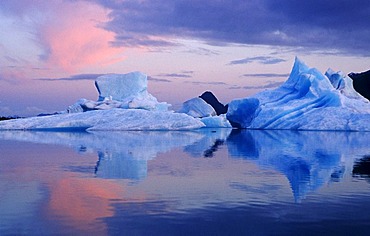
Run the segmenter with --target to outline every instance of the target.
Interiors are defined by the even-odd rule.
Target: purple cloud
[[[229,63],[229,65],[247,64],[249,63],[256,62],[262,64],[277,64],[283,62],[287,61],[286,60],[279,58],[272,57],[268,56],[261,56],[257,57],[249,57],[242,59],[238,60],[234,60]]]
[[[270,81],[270,82],[264,85],[254,86],[245,86],[241,88],[245,89],[269,89],[276,88],[283,84],[283,82]]]
[[[70,77],[56,78],[41,78],[35,80],[50,81],[71,81],[88,80],[94,80],[98,77],[105,74],[78,74],[76,75],[71,75]]]
[[[341,0],[334,2],[330,0],[316,0],[301,2],[290,0],[275,1],[271,0],[256,0],[248,1],[242,0],[222,1],[206,0],[202,1],[196,0],[160,0],[156,1],[146,0],[138,1],[130,0],[122,1],[96,0],[96,2],[111,10],[110,15],[111,19],[104,27],[108,30],[116,33],[116,39],[113,45],[120,46],[140,45],[147,46],[159,46],[174,45],[170,38],[182,37],[187,38],[197,38],[211,44],[219,45],[225,43],[234,43],[302,47],[312,50],[332,50],[345,53],[370,56],[370,51],[370,29],[367,24],[370,20],[370,2],[366,0],[355,0],[351,1]]]
[[[255,74],[251,73],[253,74],[244,74],[241,76],[246,77],[256,77],[271,78],[282,77],[286,77],[286,78],[291,74],[286,74],[270,73],[253,73]]]

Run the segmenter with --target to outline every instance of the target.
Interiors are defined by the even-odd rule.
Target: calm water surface
[[[93,133],[51,132],[0,132],[0,235],[199,235],[326,235],[330,234],[349,235],[370,235],[370,133],[353,132],[242,131],[227,129],[207,129],[199,131],[157,132],[97,132]]]

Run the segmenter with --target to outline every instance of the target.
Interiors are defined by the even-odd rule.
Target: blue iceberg
[[[231,101],[228,109],[227,118],[234,127],[256,129],[282,129],[305,130],[340,130],[363,131],[370,131],[370,102],[353,89],[352,80],[341,73],[330,70],[324,75],[315,68],[310,68],[297,58],[296,59],[292,71],[287,81],[278,88],[274,90],[263,91],[251,97]]]

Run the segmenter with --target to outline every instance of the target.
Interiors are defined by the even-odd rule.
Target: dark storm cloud
[[[95,0],[100,4],[112,10],[110,14],[111,20],[102,27],[116,33],[116,40],[113,45],[120,46],[140,45],[147,46],[162,46],[175,45],[167,38],[171,37],[196,38],[205,41],[210,44],[219,45],[231,43],[303,47],[308,50],[338,50],[338,52],[360,55],[370,55],[370,29],[367,24],[370,20],[370,2],[366,0],[340,0],[336,1],[328,0],[316,0],[306,1],[284,0],[279,1],[271,0],[232,0],[228,1],[218,0],[159,0],[155,1],[149,0],[136,1],[132,0],[121,1],[107,0]]]
[[[236,60],[234,60],[229,63],[229,65],[246,64],[255,62],[263,64],[277,64],[283,62],[287,61],[286,60],[279,58],[272,57],[268,56],[260,56],[258,57],[250,57],[242,59]]]

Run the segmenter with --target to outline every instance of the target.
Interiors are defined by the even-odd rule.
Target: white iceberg
[[[349,78],[340,73],[336,73],[331,70],[326,74],[331,78],[333,85],[328,77],[324,75],[314,68],[310,68],[297,58],[296,59],[292,71],[287,81],[277,89],[268,91],[261,92],[251,97],[233,100],[229,105],[227,116],[228,119],[235,127],[257,129],[284,129],[307,130],[341,130],[364,131],[370,131],[370,102],[355,92]]]
[[[140,72],[132,72],[127,74],[111,74],[103,75],[99,77],[95,80],[95,84],[97,89],[99,93],[99,101],[102,101],[106,98],[110,98],[114,100],[120,101],[124,101],[130,97],[135,97],[146,92],[147,92],[147,76]]]
[[[40,130],[63,131],[72,131],[85,130],[89,131],[96,130],[187,130],[200,128],[206,126],[201,121],[185,114],[170,112],[150,111],[139,109],[116,109],[102,110],[98,110],[79,113],[66,114],[62,114],[40,117],[33,117],[22,119],[17,119],[0,122],[0,130]]]
[[[193,117],[197,118],[201,118],[205,117],[214,116],[216,115],[216,112],[212,106],[205,102],[202,98],[196,97],[195,97],[183,103],[182,108],[177,112],[182,113],[184,113]]]
[[[191,99],[184,102],[181,109],[177,112],[182,113],[184,113],[195,118],[199,118],[205,125],[208,128],[232,128],[232,126],[226,117],[226,114],[222,114],[218,116],[214,108],[203,99],[200,97],[196,97]]]
[[[171,105],[165,102],[158,102],[156,98],[147,91],[147,75],[140,72],[132,72],[127,74],[109,74],[98,77],[95,81],[95,85],[98,91],[99,95],[98,101],[93,101],[85,99],[80,99],[74,104],[68,107],[67,110],[61,113],[72,113],[83,112],[93,110],[106,110],[115,108],[132,109],[143,109],[153,111],[167,111]]]
[[[226,114],[222,114],[218,116],[213,116],[205,117],[200,119],[205,125],[208,128],[232,128],[232,126],[228,120],[227,121]]]

